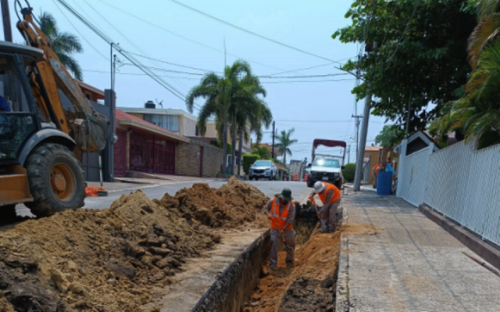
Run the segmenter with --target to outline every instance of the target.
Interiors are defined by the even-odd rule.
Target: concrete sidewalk
[[[403,201],[392,196],[382,197],[373,194],[363,193],[351,194],[342,198],[348,224],[368,224],[368,228],[376,231],[377,235],[343,235],[342,239],[341,256],[337,289],[337,311],[389,312],[400,311],[454,312],[459,311],[495,312],[500,311],[500,278],[464,255],[463,251],[480,258],[412,206]]]

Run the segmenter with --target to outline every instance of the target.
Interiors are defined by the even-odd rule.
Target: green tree
[[[53,50],[59,58],[61,62],[68,70],[72,72],[75,78],[81,81],[83,78],[82,70],[78,62],[73,56],[74,53],[83,53],[83,48],[78,37],[68,32],[61,32],[58,28],[55,18],[49,13],[43,12],[39,17],[41,31],[51,40]]]
[[[260,159],[267,160],[271,159],[271,153],[267,147],[262,147],[254,146],[253,151],[252,149],[252,154],[259,155]]]
[[[248,77],[252,77],[250,66],[245,61],[236,61],[233,65],[227,66],[224,70],[224,76],[219,76],[214,73],[208,73],[202,79],[199,85],[194,86],[189,92],[186,98],[186,104],[189,111],[193,113],[194,104],[194,100],[201,97],[205,100],[198,117],[198,127],[201,135],[204,136],[206,132],[206,124],[209,118],[215,117],[216,128],[223,147],[223,155],[227,155],[227,147],[228,129],[230,124],[235,124],[234,114],[236,103],[240,103],[240,105],[247,105],[249,100],[249,94]],[[223,170],[225,174],[227,170],[227,157],[223,158]],[[235,141],[232,146],[235,147]],[[233,147],[233,156],[235,150]]]
[[[404,131],[401,126],[395,125],[385,125],[381,131],[375,138],[375,144],[381,146],[390,148],[393,147],[404,138]]]
[[[348,61],[342,68],[352,72],[358,69],[364,73],[364,81],[351,91],[360,99],[364,98],[369,88],[373,95],[372,114],[386,117],[398,124],[405,124],[407,116],[409,102],[411,102],[410,116],[410,132],[425,129],[427,122],[437,117],[444,104],[457,98],[454,92],[466,83],[470,68],[467,63],[467,54],[465,50],[468,37],[475,25],[474,2],[461,0],[430,1],[426,0],[356,0],[345,16],[353,21],[351,25],[334,33],[333,38],[345,43],[368,42],[367,48],[374,48],[373,42],[377,43],[373,52],[361,56],[359,60]],[[432,110],[426,110],[430,102],[436,105]]]
[[[283,163],[286,167],[287,161],[286,163],[286,158],[287,154],[291,156],[292,156],[292,150],[291,152],[290,146],[298,142],[296,139],[292,139],[291,137],[295,131],[295,129],[293,128],[286,131],[282,130],[280,134],[275,139],[277,143],[275,145],[275,149],[279,151],[283,156]]]
[[[450,102],[443,110],[443,116],[435,120],[431,126],[431,133],[440,135],[440,142],[446,142],[448,132],[456,131],[459,135],[463,134],[466,140],[476,139],[477,147],[481,148],[500,143],[500,104],[498,104],[497,96],[500,85],[500,43],[498,37],[500,30],[500,0],[483,0],[478,2],[478,24],[470,35],[468,49],[470,66],[474,70],[464,88],[456,92],[463,97],[455,101]]]

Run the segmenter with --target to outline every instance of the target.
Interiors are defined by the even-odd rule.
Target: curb
[[[349,240],[347,235],[342,234],[341,239],[338,271],[336,287],[336,293],[335,312],[349,312],[351,304],[350,305],[349,282]],[[346,207],[343,207],[343,225],[348,224],[348,212]]]
[[[428,205],[423,204],[419,206],[419,211],[421,212],[431,220],[440,226],[472,251],[496,268],[500,270],[500,249],[483,240],[476,234],[461,226],[434,210]]]

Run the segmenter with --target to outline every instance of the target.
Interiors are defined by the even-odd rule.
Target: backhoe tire
[[[26,168],[27,168],[30,190],[33,197],[34,201],[26,205],[31,209],[32,213],[38,217],[46,217],[65,210],[83,207],[86,195],[85,190],[86,184],[83,171],[78,161],[73,153],[66,147],[60,144],[46,143],[35,148],[28,158]]]

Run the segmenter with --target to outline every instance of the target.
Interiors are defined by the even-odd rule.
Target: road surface
[[[192,186],[193,182],[185,183],[174,183],[166,185],[137,185],[131,184],[130,189],[123,191],[110,192],[107,197],[89,197],[85,199],[85,204],[84,208],[89,209],[102,209],[109,208],[114,201],[124,194],[128,194],[134,191],[133,188],[140,189],[151,199],[161,199],[166,192],[172,195],[183,188],[188,188]],[[305,202],[312,189],[306,187],[305,182],[275,181],[246,181],[260,189],[266,196],[271,197],[278,193],[280,193],[283,188],[288,188],[292,190],[292,195],[295,201]],[[18,215],[23,216],[28,216],[33,217],[28,208],[23,205],[18,205],[16,208]],[[227,182],[220,180],[207,182],[211,188],[218,188]]]

